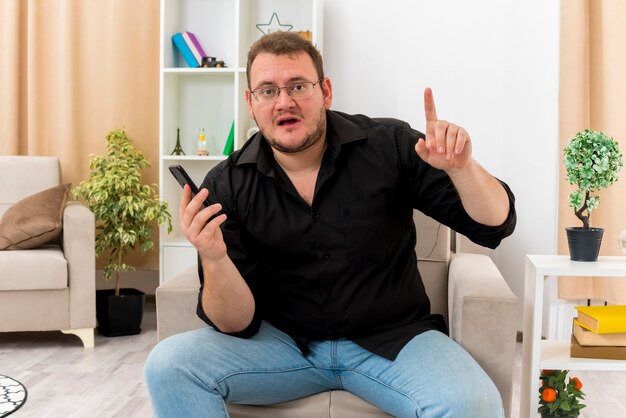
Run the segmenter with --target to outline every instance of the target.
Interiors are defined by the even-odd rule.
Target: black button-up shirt
[[[507,220],[500,227],[490,227],[474,222],[463,208],[458,194],[446,173],[433,168],[418,157],[414,149],[417,140],[424,136],[403,122],[392,119],[376,119],[327,110],[327,146],[320,168],[311,207],[301,198],[287,176],[274,159],[271,149],[260,133],[208,173],[201,187],[208,187],[210,202],[220,202],[227,217],[222,229],[229,256],[248,284],[255,298],[256,310],[253,320],[247,329],[234,335],[248,337],[256,333],[262,319],[291,335],[306,355],[306,340],[348,338],[370,351],[392,360],[407,342],[421,332],[432,329],[448,332],[442,316],[430,314],[430,305],[418,270],[415,251],[416,235],[412,214],[414,207],[482,245],[494,248],[513,231],[515,224],[514,198],[508,187],[503,184],[509,196],[511,210]],[[201,307],[201,287],[197,312],[204,321],[213,326]],[[203,284],[203,271],[199,263],[199,274]]]

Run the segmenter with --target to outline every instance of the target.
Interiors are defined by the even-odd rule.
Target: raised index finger
[[[426,88],[424,92],[424,104],[426,120],[427,123],[435,122],[437,119],[436,109],[435,106],[433,94],[431,88]]]

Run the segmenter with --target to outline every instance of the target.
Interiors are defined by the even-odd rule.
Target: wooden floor
[[[109,418],[153,417],[143,375],[143,365],[149,352],[156,342],[156,318],[154,296],[147,296],[141,334],[136,335],[110,338],[96,334],[94,349],[84,349],[78,337],[57,332],[15,333],[0,333],[0,373],[20,381],[26,388],[28,393],[26,403],[8,418],[42,418],[46,417],[63,418]]]
[[[100,418],[148,418],[153,416],[143,377],[143,365],[147,355],[156,342],[156,320],[154,297],[147,297],[145,314],[141,334],[133,336],[109,338],[96,335],[96,348],[85,350],[77,337],[56,332],[20,333],[0,333],[0,373],[17,379],[27,388],[28,397],[24,406],[9,418],[83,418],[87,417]],[[575,372],[583,383],[588,407],[583,410],[582,418],[626,418],[626,372]],[[519,374],[521,358],[521,344],[518,343],[515,380],[513,418],[518,418]]]

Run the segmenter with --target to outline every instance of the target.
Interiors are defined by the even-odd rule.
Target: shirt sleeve
[[[218,203],[222,204],[223,212],[227,214],[227,219],[221,226],[222,234],[227,247],[228,256],[235,265],[246,282],[251,289],[253,294],[255,294],[254,288],[257,281],[255,280],[257,263],[253,259],[248,253],[242,241],[241,234],[241,224],[236,212],[233,207],[232,197],[224,187],[216,187],[223,182],[216,181],[214,177],[209,173],[202,184],[201,188],[207,188],[209,191],[208,199],[211,204]],[[208,317],[205,313],[202,302],[202,295],[204,284],[204,274],[199,254],[198,256],[198,271],[200,282],[196,312],[199,318],[219,332],[224,333]],[[250,338],[258,332],[261,324],[261,317],[259,309],[257,305],[252,321],[244,330],[237,332],[225,334],[243,338]]]
[[[515,199],[513,193],[507,184],[498,179],[504,188],[509,199],[509,213],[505,221],[500,226],[489,226],[474,221],[464,209],[459,195],[454,185],[449,177],[443,170],[435,169],[420,158],[415,151],[415,145],[419,138],[424,138],[424,134],[411,128],[405,123],[396,136],[396,144],[399,155],[400,168],[404,187],[413,207],[428,216],[464,235],[477,244],[493,249],[497,247],[503,239],[513,233],[516,222]]]

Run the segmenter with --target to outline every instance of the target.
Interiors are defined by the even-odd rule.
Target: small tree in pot
[[[603,230],[599,228],[590,228],[590,217],[593,210],[597,208],[600,202],[599,196],[592,194],[613,184],[618,178],[618,173],[622,167],[622,154],[618,147],[617,141],[600,131],[585,130],[574,135],[564,150],[564,162],[567,174],[567,181],[578,188],[569,195],[569,206],[573,207],[576,215],[583,224],[582,228],[571,227],[567,228],[568,240],[570,244],[570,254],[573,260],[580,261],[593,261],[597,258]],[[597,241],[597,248],[588,253],[579,254],[576,249],[572,252],[572,243],[581,241],[581,235],[594,234],[593,241]]]
[[[139,247],[143,253],[153,249],[152,226],[167,223],[168,231],[172,230],[171,218],[166,202],[161,202],[155,190],[155,185],[150,186],[141,183],[141,170],[151,165],[141,152],[135,148],[124,130],[117,129],[107,133],[107,156],[91,155],[89,164],[90,170],[89,178],[83,181],[73,189],[74,198],[81,197],[94,213],[96,220],[96,233],[95,254],[99,256],[106,253],[106,264],[102,275],[108,280],[114,275],[115,283],[114,300],[108,299],[117,308],[106,306],[108,311],[125,310],[122,290],[128,290],[130,294],[141,294],[141,315],[143,311],[143,293],[132,289],[120,289],[120,273],[136,269],[125,261],[129,250]],[[116,329],[106,330],[113,320],[97,309],[99,328],[99,332],[105,335],[125,335],[138,333],[140,321],[129,327],[133,330]],[[105,308],[102,298],[97,298],[97,308]],[[134,312],[139,310],[130,307],[126,310]],[[116,314],[123,316],[124,312]]]
[[[581,390],[583,386],[578,377],[568,378],[569,370],[542,370],[540,374],[541,386],[539,389],[539,405],[538,412],[542,414],[542,418],[553,417],[567,417],[572,418],[579,417],[581,409],[587,406],[580,401],[584,399],[584,394]]]

